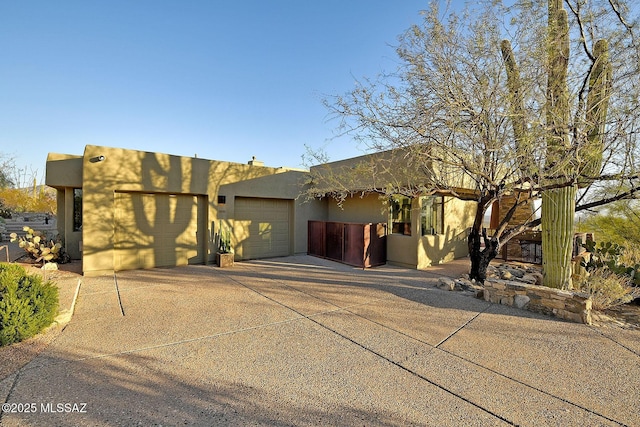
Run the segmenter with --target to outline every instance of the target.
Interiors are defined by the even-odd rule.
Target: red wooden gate
[[[308,221],[308,254],[364,268],[386,264],[386,224],[378,223],[348,223],[340,222]]]

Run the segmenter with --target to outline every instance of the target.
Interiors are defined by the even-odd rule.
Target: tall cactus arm
[[[569,55],[569,28],[567,11],[563,8],[552,6],[558,0],[550,0],[549,18],[550,22],[548,33],[548,71],[547,94],[547,123],[549,134],[547,141],[548,156],[551,160],[550,164],[553,165],[566,155],[566,148],[570,146],[569,135],[569,97],[567,83],[567,79]]]
[[[593,49],[594,63],[589,78],[589,90],[587,98],[587,106],[585,114],[585,127],[586,141],[580,152],[581,164],[580,176],[587,178],[599,175],[602,165],[605,129],[612,79],[612,70],[609,55],[608,41],[600,39],[596,42]]]
[[[530,177],[535,174],[534,170],[535,164],[532,154],[531,146],[527,138],[527,130],[524,103],[524,97],[519,70],[514,55],[511,44],[508,40],[503,40],[500,47],[505,66],[507,77],[507,86],[509,91],[510,113],[516,147],[517,160],[524,175]]]

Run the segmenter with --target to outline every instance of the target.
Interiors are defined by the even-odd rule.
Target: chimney
[[[252,161],[251,159],[248,163],[248,165],[255,166],[264,166],[264,162],[258,160],[257,161],[255,156],[252,156]]]

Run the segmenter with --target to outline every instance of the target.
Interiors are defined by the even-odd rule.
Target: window
[[[443,221],[444,205],[444,198],[441,196],[426,196],[421,198],[421,236],[442,234],[444,227]]]
[[[393,234],[401,234],[411,236],[411,198],[403,196],[392,197],[391,202],[391,230]]]
[[[77,189],[73,189],[73,231],[82,231],[82,189]]]

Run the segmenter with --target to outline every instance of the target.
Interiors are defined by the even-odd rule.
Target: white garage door
[[[114,265],[116,270],[123,270],[184,265],[204,262],[203,242],[198,241],[198,197],[189,195],[150,194],[134,193],[115,193]]]
[[[234,216],[234,232],[236,239],[236,255],[241,259],[249,259],[264,258],[290,255],[290,221],[291,201],[279,199],[245,198],[236,197],[235,201]]]

